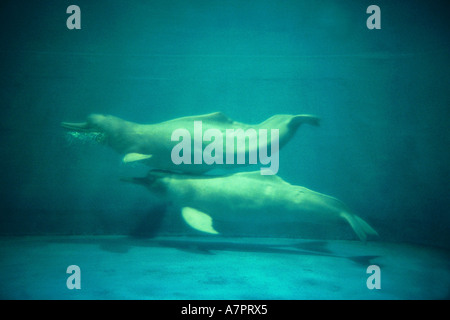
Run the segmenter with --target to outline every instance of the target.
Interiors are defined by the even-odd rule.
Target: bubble
[[[66,135],[66,139],[70,145],[76,141],[78,143],[80,142],[84,144],[89,143],[102,143],[105,141],[106,137],[104,133],[94,132],[84,132],[68,131]]]

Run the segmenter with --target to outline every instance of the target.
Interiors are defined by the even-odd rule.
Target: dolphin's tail
[[[304,123],[315,126],[320,126],[320,118],[314,115],[306,114],[290,115],[292,114],[276,114],[258,125],[262,128],[281,128],[287,125],[287,128],[293,133]]]
[[[339,215],[343,218],[348,221],[354,231],[357,235],[361,241],[366,242],[368,234],[369,235],[378,236],[378,233],[365,221],[361,218],[356,215],[350,213],[346,211],[344,211]]]
[[[315,126],[319,126],[320,124],[320,118],[317,117],[317,116],[305,114],[301,114],[303,115],[295,115],[292,119],[290,125],[296,127],[300,126],[301,124],[306,123]]]

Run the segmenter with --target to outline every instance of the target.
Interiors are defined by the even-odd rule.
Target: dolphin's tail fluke
[[[377,236],[378,236],[378,234],[368,223],[358,216],[345,211],[344,211],[339,215],[343,218],[347,221],[348,221],[354,231],[357,235],[361,241],[366,242],[367,238],[368,235]]]
[[[277,128],[281,129],[286,126],[293,135],[299,127],[303,124],[307,124],[315,126],[320,126],[320,118],[314,115],[306,114],[290,115],[292,114],[276,114],[258,125],[262,128]]]
[[[290,125],[297,127],[304,123],[306,123],[315,126],[319,126],[320,124],[320,118],[317,118],[319,117],[312,115],[305,114],[301,115],[297,115],[292,118]]]

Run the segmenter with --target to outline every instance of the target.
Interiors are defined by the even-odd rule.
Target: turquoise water
[[[156,123],[185,116],[221,111],[233,120],[246,123],[259,123],[275,114],[315,114],[321,118],[321,127],[303,126],[280,152],[279,176],[287,181],[341,199],[380,234],[375,246],[392,247],[395,253],[387,250],[384,259],[399,252],[402,244],[446,252],[450,249],[449,224],[449,105],[449,26],[443,1],[377,1],[381,11],[381,30],[367,30],[367,4],[362,1],[173,1],[76,1],[81,10],[81,30],[67,30],[66,23],[68,2],[3,1],[0,7],[1,40],[0,107],[1,169],[0,233],[4,238],[0,255],[0,273],[3,277],[1,298],[54,298],[51,293],[40,296],[31,292],[14,293],[17,283],[11,280],[18,265],[22,275],[42,275],[47,246],[38,239],[35,249],[26,241],[27,250],[35,250],[35,261],[24,267],[23,256],[13,249],[23,236],[52,237],[62,257],[67,243],[67,254],[84,248],[74,249],[71,241],[58,243],[58,236],[116,236],[149,241],[155,237],[201,237],[202,241],[219,241],[189,228],[182,220],[179,212],[142,187],[125,184],[119,178],[144,176],[149,168],[139,164],[123,164],[120,155],[109,148],[68,136],[60,126],[61,121],[82,122],[91,113],[111,114],[137,123]],[[334,255],[339,251],[339,241],[352,241],[358,246],[357,238],[347,223],[295,225],[273,221],[270,226],[227,225],[220,240],[235,239],[241,244],[229,261],[256,254],[277,272],[275,261],[286,259],[280,251],[265,255],[244,245],[256,238],[326,240]],[[254,295],[265,281],[276,281],[267,274],[259,272],[258,283],[248,297],[293,299],[313,297],[358,298],[358,291],[349,291],[328,295],[331,281],[298,281],[316,295],[303,295],[295,290],[276,288],[265,296]],[[449,294],[435,288],[442,280],[430,264],[413,263],[421,280],[415,295],[402,294],[399,288],[382,298],[446,298]],[[158,295],[142,294],[127,287],[128,295],[106,294],[101,283],[86,298],[176,298],[177,288]],[[210,278],[212,298],[246,298],[232,290],[220,292],[214,281],[227,282],[227,276],[209,276],[201,279],[206,287]],[[448,255],[434,265],[448,272]],[[228,250],[222,248],[216,255],[226,265]],[[169,264],[170,251],[163,254],[162,265]],[[126,260],[130,264],[136,257],[120,258],[116,269]],[[288,281],[291,269],[285,267],[283,281]],[[358,255],[380,255],[378,248],[375,253],[357,251]],[[58,254],[48,261],[64,264]],[[116,259],[109,250],[102,250],[101,254]],[[412,254],[409,250],[404,259],[406,266]],[[294,254],[285,262],[294,266]],[[381,298],[364,293],[363,298]],[[314,246],[314,254],[324,253]],[[201,293],[193,298],[209,298]],[[428,290],[435,295],[419,294]],[[327,275],[323,266],[319,275]]]

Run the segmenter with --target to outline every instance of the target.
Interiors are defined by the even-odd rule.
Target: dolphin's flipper
[[[193,208],[187,207],[182,207],[182,216],[186,223],[193,228],[200,231],[212,234],[220,234],[212,227],[212,218],[208,215],[204,213]]]
[[[137,153],[129,153],[125,155],[123,159],[123,162],[126,163],[132,162],[139,161],[151,158],[152,156],[153,155],[148,155]]]

